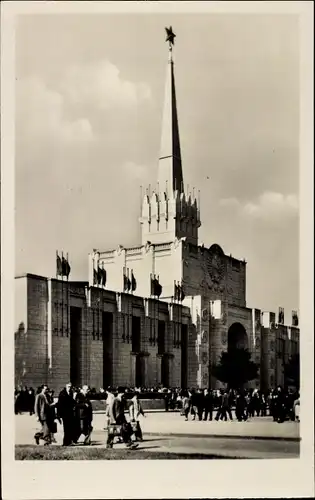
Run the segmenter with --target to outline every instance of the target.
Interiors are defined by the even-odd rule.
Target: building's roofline
[[[16,274],[15,279],[26,278],[31,278],[43,280],[48,280],[49,278],[39,275],[38,275],[31,273],[22,273],[24,274],[17,275]]]

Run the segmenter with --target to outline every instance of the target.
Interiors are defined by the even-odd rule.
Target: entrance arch
[[[247,349],[248,347],[248,336],[244,327],[241,323],[235,322],[230,327],[228,331],[228,351],[234,350],[237,349]]]

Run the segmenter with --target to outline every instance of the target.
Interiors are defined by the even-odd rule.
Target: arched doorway
[[[237,349],[247,349],[248,347],[248,337],[246,331],[244,327],[241,323],[236,322],[231,325],[228,331],[228,351],[234,350]]]

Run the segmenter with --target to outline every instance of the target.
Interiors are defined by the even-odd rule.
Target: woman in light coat
[[[138,395],[139,394],[135,393],[129,405],[129,411],[130,421],[134,431],[134,436],[136,441],[143,441],[142,432],[139,420],[140,415],[145,416],[144,413],[143,409],[139,400]]]

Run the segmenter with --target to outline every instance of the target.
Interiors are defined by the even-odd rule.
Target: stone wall
[[[230,304],[242,307],[246,307],[246,263],[225,255],[223,253],[218,264],[218,268],[214,268],[211,247],[208,249],[187,244],[183,241],[182,276],[183,284],[186,295],[191,296],[202,295],[209,300],[221,300]]]
[[[27,385],[36,388],[43,383],[47,382],[48,373],[47,338],[47,304],[48,300],[47,285],[47,279],[30,275],[16,279],[16,318],[18,325],[16,336],[15,352],[16,374],[15,381],[17,385]]]

